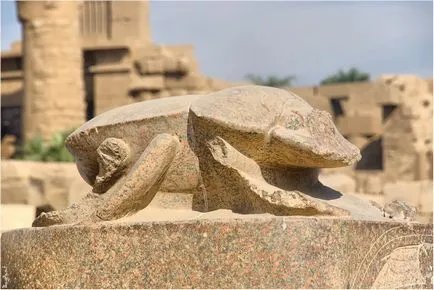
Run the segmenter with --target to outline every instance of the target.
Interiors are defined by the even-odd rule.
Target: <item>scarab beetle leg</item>
[[[159,189],[161,183],[164,179],[166,173],[176,155],[179,144],[179,139],[173,135],[167,134],[160,134],[155,137],[144,151],[125,177],[123,184],[119,184],[119,189],[101,204],[97,209],[93,215],[94,221],[103,220],[107,221],[120,218],[132,213],[136,212],[146,207],[152,200]]]

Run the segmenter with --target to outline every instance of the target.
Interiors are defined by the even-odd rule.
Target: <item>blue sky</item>
[[[353,66],[370,73],[372,78],[387,73],[410,73],[432,78],[433,64],[433,1],[418,2],[414,1],[398,2],[385,1],[364,2],[326,2],[288,1],[284,2],[212,1],[160,1],[151,3],[150,18],[153,42],[164,44],[194,44],[201,71],[206,75],[232,81],[242,81],[247,73],[263,75],[276,74],[282,76],[294,74],[298,77],[294,85],[306,85],[317,84],[320,80],[342,68],[346,69]],[[1,0],[1,50],[7,49],[12,41],[21,38],[20,27],[16,17],[15,2]]]

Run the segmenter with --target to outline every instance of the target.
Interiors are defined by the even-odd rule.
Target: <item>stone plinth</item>
[[[331,218],[302,218],[276,217],[268,215],[236,215],[226,212],[217,211],[196,216],[194,220],[166,221],[155,221],[136,223],[107,223],[88,226],[57,226],[46,228],[22,229],[3,233],[1,242],[2,274],[2,287],[11,288],[372,288],[432,288],[432,226],[389,222],[378,222]]]
[[[24,112],[25,136],[26,140],[39,134],[47,141],[57,132],[75,128],[85,121],[85,111],[81,41],[79,26],[79,14],[80,1],[17,1],[19,18],[23,25],[24,88]]]

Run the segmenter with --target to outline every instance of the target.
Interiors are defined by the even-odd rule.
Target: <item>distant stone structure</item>
[[[294,92],[302,96],[310,103],[329,112],[334,116],[337,127],[345,137],[361,149],[362,160],[353,167],[353,172],[343,169],[346,173],[354,177],[361,188],[356,191],[380,194],[384,183],[397,181],[432,180],[432,141],[433,111],[432,100],[433,92],[432,81],[409,75],[386,75],[373,82],[367,82],[327,85],[310,88],[289,88]]]
[[[55,133],[68,128],[74,128],[85,120],[84,91],[82,73],[83,67],[80,47],[81,43],[79,31],[78,12],[80,2],[74,1],[17,1],[19,18],[23,26],[24,73],[23,78],[24,98],[23,105],[24,135],[27,140],[37,135],[49,140]]]
[[[2,133],[17,135],[19,143],[30,135],[41,134],[47,137],[53,132],[79,126],[84,121],[115,107],[147,99],[208,92],[231,86],[230,83],[209,78],[200,74],[191,45],[160,46],[151,42],[149,22],[149,10],[147,1],[85,1],[81,6],[78,2],[66,4],[55,1],[36,2],[32,1],[18,1],[19,16],[24,26],[24,49],[19,42],[13,44],[10,51],[2,52],[1,85]],[[48,110],[55,105],[58,113],[39,121],[40,112]],[[56,66],[56,81],[47,82],[45,75],[53,72],[52,65],[61,66],[61,71]],[[85,104],[83,100],[81,81],[84,80]],[[40,50],[55,44],[60,47],[47,50]],[[69,73],[68,79],[69,83],[65,83],[64,73]],[[28,129],[23,137],[22,130],[23,126]],[[35,74],[35,70],[38,70],[44,74]],[[79,42],[82,49],[76,49]],[[26,87],[31,84],[38,87]],[[55,102],[47,101],[56,98]],[[63,111],[64,106],[69,112]]]
[[[433,175],[432,151],[433,119],[432,102],[433,98],[432,89],[427,82],[416,77],[412,76],[388,76],[379,80],[391,86],[391,89],[399,90],[399,102],[395,102],[396,109],[384,122],[383,142],[384,150],[384,173],[387,181],[407,181],[432,179]]]

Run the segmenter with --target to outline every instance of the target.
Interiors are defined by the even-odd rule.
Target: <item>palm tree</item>
[[[322,80],[320,84],[322,85],[326,84],[339,83],[356,82],[361,81],[368,81],[370,78],[369,74],[360,71],[356,68],[352,67],[354,68],[351,68],[346,72],[341,69],[336,74],[329,76],[323,80]]]
[[[260,76],[252,74],[248,74],[247,76],[246,74],[246,79],[257,85],[275,87],[279,88],[284,87],[288,87],[292,85],[292,82],[297,78],[293,75],[287,76],[282,78],[275,75],[268,76],[267,78],[263,78]]]

